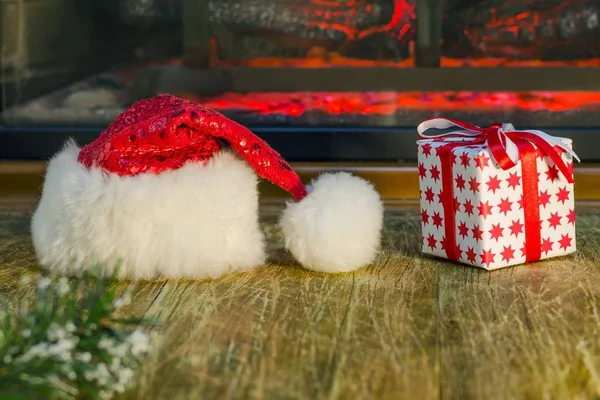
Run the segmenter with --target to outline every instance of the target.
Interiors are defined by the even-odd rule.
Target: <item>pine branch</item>
[[[73,399],[77,398],[106,399],[125,391],[133,381],[134,373],[141,360],[149,351],[150,337],[141,327],[147,322],[139,318],[122,318],[117,311],[130,301],[130,292],[119,298],[109,280],[83,277],[70,280],[64,277],[44,276],[37,281],[35,296],[31,299],[19,300],[13,312],[7,312],[9,303],[7,299],[0,299],[0,399]],[[23,285],[30,283],[24,278]]]

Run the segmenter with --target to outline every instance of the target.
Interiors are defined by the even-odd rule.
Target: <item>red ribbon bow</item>
[[[487,143],[493,158],[504,171],[517,165],[520,159],[522,166],[523,195],[525,226],[525,246],[527,263],[541,259],[541,223],[539,213],[539,198],[537,166],[535,144],[545,156],[550,157],[566,178],[569,183],[574,183],[573,174],[562,159],[560,151],[566,151],[579,161],[579,159],[572,149],[559,138],[551,136],[541,131],[533,130],[518,131],[510,124],[495,123],[486,128],[451,119],[435,118],[422,122],[417,129],[420,138],[448,142],[448,144],[440,147],[439,155],[441,160],[443,193],[442,202],[445,219],[445,235],[443,246],[449,259],[458,261],[459,250],[456,244],[456,232],[452,170],[453,164],[452,152],[454,148],[474,144]],[[461,130],[430,136],[423,133],[430,129],[445,129],[453,127]],[[445,140],[462,138],[471,140]]]
[[[435,118],[422,122],[417,129],[419,136],[423,139],[443,140],[447,138],[473,138],[470,144],[486,142],[494,159],[504,171],[515,166],[519,160],[518,144],[526,142],[535,144],[545,156],[549,156],[569,182],[574,183],[573,174],[564,162],[558,149],[570,153],[575,159],[580,160],[572,149],[559,138],[547,134],[538,130],[527,130],[519,131],[515,130],[512,124],[505,124],[495,123],[486,128],[482,128],[478,126],[455,120],[442,118]],[[445,129],[458,126],[462,130],[436,135],[428,136],[423,133],[430,129]]]

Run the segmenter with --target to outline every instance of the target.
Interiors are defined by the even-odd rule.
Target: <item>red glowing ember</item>
[[[198,101],[210,108],[225,112],[232,111],[254,113],[262,115],[280,114],[291,116],[300,116],[306,112],[317,111],[335,115],[340,114],[391,115],[399,111],[416,110],[458,111],[467,109],[473,112],[481,111],[510,110],[562,112],[572,110],[600,110],[600,92],[424,92],[409,92],[405,93],[385,92],[372,93],[364,92],[329,93],[317,92],[315,93],[227,93],[219,96],[207,98],[189,94],[179,94],[182,97]]]
[[[213,60],[214,66],[228,67],[233,66],[264,67],[286,67],[309,68],[321,68],[346,66],[351,67],[415,67],[414,57],[410,57],[401,61],[377,60],[370,60],[345,57],[337,52],[329,52],[320,47],[314,47],[309,50],[306,58],[263,57],[231,62]],[[549,67],[556,66],[600,67],[600,58],[582,59],[562,61],[523,60],[491,57],[487,58],[471,59],[467,58],[461,59],[441,57],[441,67],[496,67],[500,66],[511,67]]]

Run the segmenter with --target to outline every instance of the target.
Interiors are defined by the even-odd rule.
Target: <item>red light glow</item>
[[[391,115],[399,111],[416,110],[459,111],[467,109],[473,112],[481,112],[502,110],[540,111],[561,112],[572,110],[600,110],[600,92],[424,92],[408,92],[404,93],[386,92],[371,93],[365,92],[327,93],[323,92],[303,93],[251,93],[247,94],[229,93],[214,97],[201,97],[191,94],[179,94],[180,97],[201,102],[206,106],[223,112],[232,111],[245,112],[266,115],[278,114],[292,116],[298,116],[311,111],[318,111],[333,115],[344,114],[383,115]]]

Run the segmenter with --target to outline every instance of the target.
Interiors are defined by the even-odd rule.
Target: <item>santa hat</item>
[[[169,95],[161,95],[135,103],[122,114],[93,142],[82,149],[70,141],[48,164],[41,200],[32,219],[32,238],[40,264],[56,272],[71,273],[99,265],[105,275],[118,268],[121,278],[137,279],[214,277],[231,272],[250,269],[266,262],[264,235],[260,227],[258,208],[257,176],[273,183],[290,193],[296,201],[288,202],[280,220],[286,247],[304,268],[325,272],[349,271],[370,264],[378,252],[383,218],[383,204],[371,183],[345,172],[321,174],[307,189],[298,176],[281,156],[248,129],[201,105]]]

